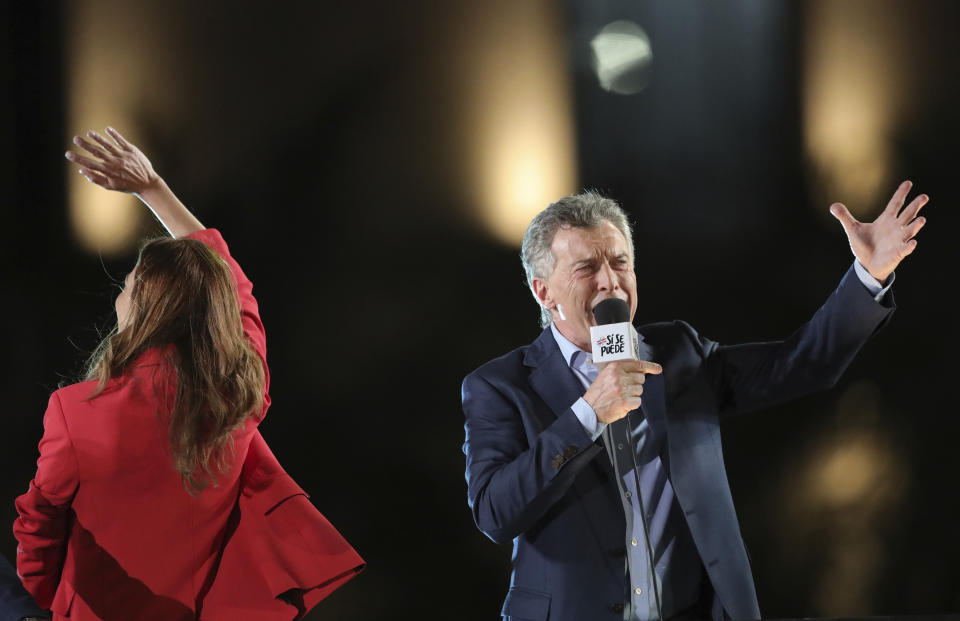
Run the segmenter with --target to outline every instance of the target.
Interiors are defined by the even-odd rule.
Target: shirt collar
[[[589,353],[582,350],[575,345],[561,333],[554,323],[550,323],[550,327],[555,340],[565,360],[569,366],[573,367],[575,362],[575,357],[577,354],[590,355]]]

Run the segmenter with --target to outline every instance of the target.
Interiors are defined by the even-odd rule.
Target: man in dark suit
[[[549,206],[532,221],[523,240],[522,256],[530,287],[542,310],[543,333],[532,343],[485,364],[463,380],[467,499],[478,527],[496,542],[514,541],[511,586],[501,611],[506,619],[542,621],[761,618],[753,581],[725,473],[719,430],[721,417],[766,407],[834,384],[863,344],[893,313],[893,269],[917,246],[914,237],[926,221],[917,214],[928,198],[921,194],[903,209],[911,183],[903,182],[875,223],[857,223],[842,204],[830,208],[844,227],[856,260],[832,295],[809,322],[784,341],[721,347],[681,321],[640,326],[640,360],[592,365],[590,335],[595,305],[611,296],[628,302],[631,321],[638,305],[632,236],[628,220],[616,202],[593,193],[567,197]]]
[[[37,621],[49,619],[49,613],[41,610],[23,587],[19,577],[11,564],[5,556],[0,556],[0,621]]]

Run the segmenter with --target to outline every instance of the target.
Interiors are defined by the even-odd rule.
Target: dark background
[[[97,256],[77,241],[68,217],[70,170],[61,158],[71,136],[88,128],[75,112],[75,23],[124,13],[123,27],[92,43],[107,49],[96,78],[126,94],[115,110],[162,175],[206,225],[219,227],[254,284],[268,334],[274,405],[261,429],[284,465],[369,563],[367,570],[313,611],[309,619],[496,618],[507,587],[510,549],[492,544],[474,526],[465,502],[459,386],[463,376],[481,363],[537,337],[537,311],[525,288],[516,246],[493,238],[480,223],[474,173],[458,147],[469,133],[459,120],[467,82],[484,59],[455,44],[482,28],[491,51],[546,20],[560,37],[575,131],[577,188],[596,188],[619,200],[635,222],[640,306],[637,323],[682,317],[715,341],[733,342],[784,337],[810,316],[852,261],[843,231],[826,212],[830,201],[843,201],[862,219],[872,219],[904,177],[932,198],[918,249],[897,272],[897,314],[885,332],[868,345],[836,388],[775,409],[727,422],[724,454],[765,617],[960,612],[957,421],[952,291],[959,265],[948,235],[957,227],[956,157],[960,5],[950,1],[644,2],[582,0],[511,2],[193,3],[182,0],[132,7],[110,0],[76,2],[11,3],[0,22],[3,143],[2,325],[6,329],[0,524],[13,523],[13,500],[31,480],[47,395],[62,381],[72,381],[111,318],[115,284],[134,263],[133,251]],[[812,149],[805,133],[815,124],[816,72],[833,66],[848,87],[874,76],[869,95],[852,101],[850,127],[884,109],[884,122],[867,127],[880,173]],[[626,97],[601,90],[591,67],[589,40],[606,22],[630,18],[648,32],[654,54],[643,91]],[[831,27],[861,47],[826,51],[829,63],[815,55]],[[839,153],[854,143],[840,122],[834,149]],[[15,540],[0,536],[0,551],[13,559]],[[376,346],[356,346],[355,335],[373,332]],[[116,81],[138,76],[127,90]],[[142,234],[157,230],[144,218]]]

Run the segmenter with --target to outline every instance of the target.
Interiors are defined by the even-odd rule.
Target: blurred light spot
[[[904,464],[892,441],[882,430],[879,412],[881,400],[878,387],[870,382],[859,382],[848,387],[840,397],[835,418],[839,429],[819,439],[802,461],[803,481],[799,502],[812,511],[841,511],[849,515],[861,515],[881,510],[898,499],[902,492]]]
[[[825,567],[819,574],[812,600],[821,615],[842,617],[865,616],[871,613],[871,603],[873,599],[872,586],[880,575],[884,558],[883,550],[885,543],[882,537],[872,529],[868,528],[857,531],[848,531],[842,537],[830,542],[831,552]]]
[[[817,577],[812,586],[811,598],[818,616],[860,616],[868,614],[886,558],[884,554],[885,543],[910,480],[909,464],[892,435],[884,431],[880,410],[883,399],[876,384],[860,382],[849,386],[839,399],[833,424],[817,431],[813,444],[800,451],[782,485],[784,499],[780,530],[786,546],[782,560],[785,568],[804,569]]]
[[[553,2],[545,0],[518,3],[506,0],[494,0],[484,4],[467,31],[456,43],[468,71],[462,73],[465,114],[462,121],[468,146],[473,192],[483,224],[495,238],[518,247],[524,231],[532,218],[550,203],[573,192],[576,187],[576,176],[571,79],[568,66],[563,24]]]
[[[814,191],[819,209],[833,201],[844,202],[856,218],[863,218],[879,212],[899,181],[891,178],[896,164],[893,140],[904,93],[910,92],[903,86],[901,58],[889,39],[903,28],[894,14],[878,8],[871,0],[851,0],[843,2],[813,0],[805,4],[804,53],[805,59],[804,94],[805,144],[814,180]]]
[[[872,488],[879,483],[881,451],[869,438],[861,436],[852,438],[841,445],[832,446],[822,455],[820,463],[815,464],[812,472],[811,489],[818,497],[819,501],[829,506],[842,506],[863,501]]]
[[[130,250],[136,242],[136,236],[143,208],[134,196],[121,193],[108,191],[88,182],[78,174],[74,174],[70,184],[71,224],[78,239],[86,250],[107,255],[115,255]]]
[[[75,134],[83,134],[89,129],[103,130],[107,125],[113,125],[131,139],[136,140],[132,115],[133,102],[145,92],[141,83],[156,78],[155,69],[158,60],[143,61],[143,42],[139,40],[143,29],[137,27],[139,16],[134,8],[107,0],[78,0],[68,4],[69,18],[64,20],[67,28],[68,109],[67,130],[64,145],[77,151],[69,139]],[[69,164],[68,199],[72,229],[81,246],[92,252],[114,255],[129,251],[134,247],[144,210],[134,196],[105,190],[88,182],[76,172],[76,166]]]
[[[601,87],[606,91],[618,94],[634,94],[642,90],[649,82],[649,69],[653,57],[649,38],[641,27],[631,21],[622,20],[609,23],[590,41],[594,59],[594,68]]]
[[[573,175],[559,154],[551,151],[555,146],[541,123],[532,122],[525,127],[520,122],[511,130],[508,125],[497,129],[493,136],[500,135],[500,140],[490,140],[483,168],[486,185],[486,218],[491,231],[504,242],[518,245],[526,228],[534,216],[550,203],[569,193],[571,189],[565,181],[564,174]]]

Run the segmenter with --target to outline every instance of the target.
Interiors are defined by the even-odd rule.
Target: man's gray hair
[[[581,194],[565,197],[551,204],[533,218],[524,235],[521,250],[521,259],[526,275],[528,285],[539,306],[540,302],[535,293],[532,284],[535,277],[546,279],[553,273],[555,261],[551,248],[556,232],[562,228],[595,228],[609,221],[625,236],[632,261],[634,256],[634,250],[631,227],[628,217],[617,202],[594,191],[587,191]],[[548,327],[552,321],[550,311],[541,305],[541,327]]]

